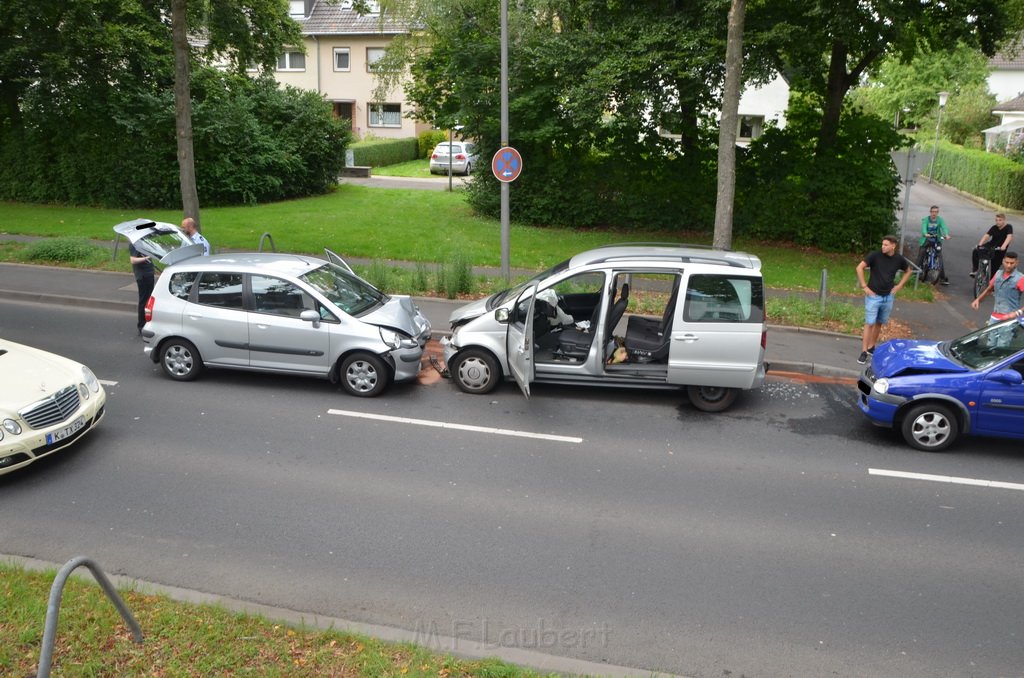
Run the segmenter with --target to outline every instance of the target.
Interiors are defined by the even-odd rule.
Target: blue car
[[[879,346],[858,382],[860,409],[874,424],[898,430],[908,444],[922,451],[943,451],[964,434],[1024,440],[1024,319],[1012,319],[988,326],[951,341],[893,340]]]

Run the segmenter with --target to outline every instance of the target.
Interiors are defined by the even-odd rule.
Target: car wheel
[[[202,369],[202,360],[194,344],[184,339],[174,338],[164,342],[161,347],[161,365],[166,375],[177,381],[190,381],[197,378]]]
[[[454,364],[449,366],[451,375],[459,389],[467,393],[476,394],[484,394],[493,390],[498,384],[502,377],[502,373],[497,361],[489,352],[481,349],[469,349],[456,354]]]
[[[343,361],[340,367],[341,384],[349,394],[361,397],[374,397],[379,395],[386,389],[389,379],[389,372],[383,361],[377,356],[367,353],[357,353],[349,356]]]
[[[715,413],[728,409],[735,401],[738,396],[738,389],[723,387],[701,386],[687,386],[687,393],[691,402],[698,410]]]
[[[905,441],[913,447],[920,450],[936,452],[944,450],[955,441],[959,433],[959,424],[957,418],[949,407],[938,403],[925,403],[911,408],[902,419],[901,432]]]

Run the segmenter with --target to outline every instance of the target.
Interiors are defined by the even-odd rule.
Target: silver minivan
[[[191,245],[186,235],[175,225],[139,219],[115,225],[114,230],[129,239],[136,249],[169,266],[162,271],[146,309],[146,324],[143,328],[144,351],[171,379],[194,380],[205,366],[310,376],[339,381],[349,394],[367,397],[379,395],[390,383],[415,379],[432,328],[409,296],[387,295],[355,274],[340,257],[326,249],[329,261],[306,255],[271,253],[230,253],[202,257],[203,246]]]
[[[452,334],[441,340],[449,374],[458,387],[468,393],[488,393],[503,379],[514,379],[528,398],[532,382],[636,388],[685,388],[694,406],[705,411],[723,411],[731,405],[742,390],[760,387],[765,377],[766,329],[761,261],[751,254],[680,245],[634,244],[609,246],[583,252],[510,289],[460,307],[450,315]]]

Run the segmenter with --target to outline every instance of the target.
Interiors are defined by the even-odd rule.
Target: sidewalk
[[[136,313],[137,291],[132,274],[30,265],[0,263],[0,298],[33,303],[57,304]],[[861,351],[860,337],[815,330],[769,325],[766,356],[772,372],[801,374],[838,378],[857,378],[861,368],[855,361]],[[894,316],[909,324],[913,337],[943,339],[956,337],[978,325],[977,318],[965,316],[947,302],[941,300],[933,304],[897,300]],[[417,297],[416,301],[431,323],[437,337],[449,332],[448,318],[451,311],[464,302],[435,298]],[[860,305],[860,298],[850,297],[849,303]],[[967,309],[972,316],[977,314]]]

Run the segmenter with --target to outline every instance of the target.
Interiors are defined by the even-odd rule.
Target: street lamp
[[[939,110],[937,119],[935,139],[935,144],[929,170],[929,185],[933,182],[935,156],[937,155],[938,151],[939,137],[941,124],[942,112],[947,101],[949,93],[945,91],[938,92],[939,104]]]

